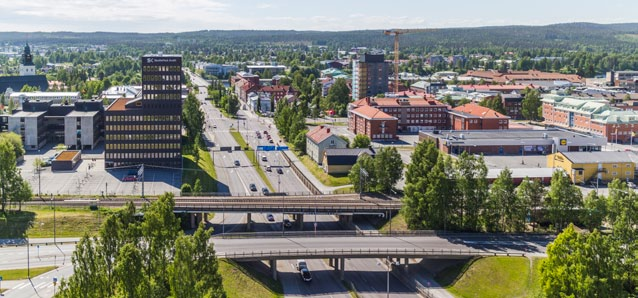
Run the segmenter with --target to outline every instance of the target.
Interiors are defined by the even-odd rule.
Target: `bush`
[[[186,183],[184,183],[181,187],[180,189],[182,193],[192,193],[192,186],[190,184]]]

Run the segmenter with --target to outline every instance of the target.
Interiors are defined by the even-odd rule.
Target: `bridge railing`
[[[362,248],[358,249],[312,249],[290,250],[249,251],[247,252],[218,252],[217,256],[221,258],[236,259],[240,260],[243,259],[262,259],[284,259],[307,258],[342,257],[379,257],[383,256],[400,257],[408,256],[413,257],[438,256],[525,256],[525,253],[519,252],[494,251],[470,249],[437,249],[407,248],[403,249],[395,248]]]
[[[506,237],[515,238],[545,238],[551,240],[556,236],[551,234],[513,233],[470,233],[432,230],[391,231],[363,230],[325,230],[323,231],[293,231],[251,232],[236,232],[213,235],[214,238],[233,239],[260,238],[301,238],[324,237],[443,237],[452,238],[456,237],[465,239],[480,238],[488,239],[493,238],[502,238]]]

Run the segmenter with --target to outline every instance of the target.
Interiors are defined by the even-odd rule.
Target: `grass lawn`
[[[393,218],[389,221],[385,221],[385,223],[379,228],[379,232],[383,233],[387,233],[390,231],[390,227],[392,231],[408,231],[407,223],[405,221],[404,217],[399,213],[392,217]]]
[[[327,186],[342,186],[350,184],[350,181],[347,175],[339,176],[333,176],[326,173],[308,156],[304,155],[305,156],[299,156],[299,158],[307,169],[322,183]]]
[[[351,194],[355,193],[355,189],[353,185],[349,185],[351,186],[347,186],[340,188],[336,189],[332,192],[335,194]]]
[[[268,188],[271,192],[275,192],[276,189],[274,188],[263,169],[259,166],[258,161],[256,158],[254,148],[249,148],[243,137],[242,137],[240,132],[231,129],[230,133],[236,141],[243,149],[248,148],[250,149],[243,151],[257,172]]]
[[[0,276],[2,276],[4,280],[16,280],[27,279],[27,268],[23,269],[0,270]],[[46,267],[42,267],[30,268],[30,277],[34,277],[44,273],[48,272],[57,268],[57,266],[48,266]]]
[[[203,192],[217,192],[217,185],[215,168],[209,152],[205,150],[199,149],[199,161],[195,164],[195,158],[193,154],[183,155],[183,167],[184,165],[182,183],[187,183],[194,187],[196,179],[199,177]]]
[[[47,206],[25,206],[21,212],[13,211],[7,212],[6,217],[0,219],[0,238],[21,238],[25,237],[40,238],[49,238],[53,237],[54,212],[52,208]],[[56,237],[80,237],[87,233],[90,235],[96,235],[99,229],[98,219],[101,222],[105,218],[116,209],[104,208],[100,208],[99,214],[98,218],[98,211],[91,211],[88,207],[84,208],[66,208],[56,207],[55,218]]]
[[[223,279],[223,286],[229,298],[242,297],[283,297],[283,289],[281,283],[273,280],[268,276],[250,269],[251,268],[242,266],[230,260],[224,259],[219,259],[219,271]]]
[[[525,257],[487,257],[475,259],[466,263],[462,263],[445,269],[436,276],[436,280],[451,293],[458,297],[535,297],[540,292],[539,271],[539,260],[534,258],[534,264],[530,271],[530,260]],[[534,272],[531,276],[530,272]]]

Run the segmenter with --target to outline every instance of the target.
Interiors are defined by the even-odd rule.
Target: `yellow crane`
[[[386,35],[394,35],[394,94],[398,93],[399,79],[399,71],[398,73],[399,65],[399,35],[409,33],[417,33],[422,32],[433,31],[437,29],[391,29],[389,30],[385,30],[382,32]]]

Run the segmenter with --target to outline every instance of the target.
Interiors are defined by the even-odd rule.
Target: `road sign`
[[[56,285],[58,280],[57,277],[53,277],[53,284]]]
[[[4,280],[3,279],[2,275],[1,277],[0,275],[0,281]]]
[[[278,151],[282,151],[287,150],[290,148],[287,146],[277,146],[276,149]]]
[[[276,149],[276,147],[274,146],[257,146],[257,150],[262,151],[275,151]]]

